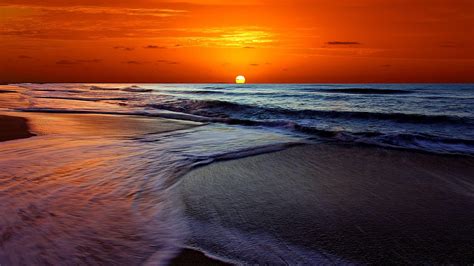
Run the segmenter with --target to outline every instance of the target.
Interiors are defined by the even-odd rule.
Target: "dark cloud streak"
[[[148,45],[143,48],[148,49],[166,49],[166,47],[164,46],[150,45]]]
[[[179,62],[166,60],[158,60],[155,62],[165,64],[175,65],[180,63]]]
[[[95,63],[99,63],[103,60],[98,59],[82,60],[74,60],[62,59],[58,61],[57,60],[56,64],[61,65],[73,65],[84,64]]]
[[[115,46],[114,49],[118,50],[129,51],[133,51],[134,49],[133,47],[119,46]]]
[[[362,43],[355,41],[330,41],[325,44],[332,45],[359,45]]]

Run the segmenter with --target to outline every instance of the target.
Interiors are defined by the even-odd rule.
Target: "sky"
[[[238,74],[244,75],[250,83],[334,83],[387,82],[474,82],[474,0],[323,0],[254,0],[232,1],[204,0],[68,0],[0,0],[0,83],[27,82],[166,82],[191,83],[232,82]]]

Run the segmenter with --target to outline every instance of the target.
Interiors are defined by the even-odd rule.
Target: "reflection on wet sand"
[[[474,193],[474,158],[455,156],[450,157],[402,151],[386,150],[378,148],[330,145],[319,144],[295,147],[284,151],[213,164],[193,171],[184,176],[177,189],[182,195],[191,236],[187,242],[189,246],[241,263],[260,264],[330,264],[346,262],[383,264],[387,263],[434,264],[454,262],[468,264],[473,261],[474,231],[472,223],[474,219],[473,197]]]

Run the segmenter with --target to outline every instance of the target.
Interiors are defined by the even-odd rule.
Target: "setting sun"
[[[236,83],[239,84],[245,84],[246,82],[246,78],[242,75],[238,75],[235,80]]]

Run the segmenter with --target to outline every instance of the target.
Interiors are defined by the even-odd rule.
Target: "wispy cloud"
[[[36,12],[45,13],[52,12],[75,13],[89,14],[112,15],[142,16],[163,17],[168,17],[181,15],[186,13],[189,11],[185,10],[164,8],[135,8],[113,7],[89,6],[48,6],[34,5],[2,5],[3,8],[17,9],[24,10],[28,10],[31,12]]]
[[[167,8],[136,8],[114,7],[82,6],[50,6],[38,4],[22,5],[7,5],[0,3],[0,35],[26,38],[43,39],[82,40],[112,38],[122,38],[155,37],[166,22],[173,19],[173,17],[185,15],[188,11],[184,10]],[[2,19],[4,14],[16,14],[14,15],[9,15],[7,19]]]
[[[460,46],[460,45],[457,44],[452,42],[444,42],[440,44],[439,47],[444,48],[456,48]]]
[[[187,46],[223,47],[232,47],[239,48],[244,47],[248,49],[252,48],[256,48],[256,46],[268,45],[275,42],[275,37],[271,30],[258,27],[221,27],[219,28],[187,29],[187,33],[193,37],[183,36],[182,39],[187,42]]]
[[[143,48],[148,49],[166,49],[166,47],[164,46],[152,45],[148,45]]]
[[[140,65],[149,63],[148,61],[144,61],[132,60],[127,60],[129,61],[125,61],[121,62],[124,64],[135,65]]]
[[[103,60],[98,59],[94,59],[80,60],[75,60],[64,59],[57,61],[56,64],[61,65],[75,65],[89,63],[99,63]]]
[[[330,41],[325,44],[332,45],[359,45],[362,43],[355,41]]]
[[[175,65],[180,63],[179,62],[167,60],[158,60],[155,62],[163,64]]]
[[[134,49],[133,47],[119,46],[114,46],[116,47],[112,47],[117,50],[129,51],[133,51]]]

